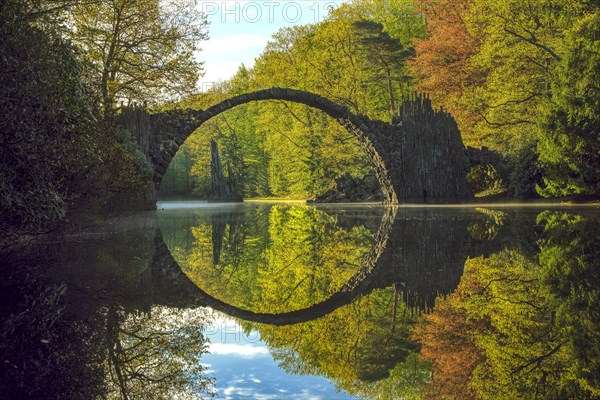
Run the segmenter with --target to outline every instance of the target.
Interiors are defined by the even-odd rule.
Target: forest
[[[340,5],[321,23],[282,29],[276,33],[252,67],[241,65],[235,76],[203,93],[175,105],[181,107],[203,108],[229,96],[270,87],[289,87],[315,92],[346,106],[353,112],[389,122],[397,113],[401,100],[416,91],[428,93],[436,105],[450,112],[458,122],[465,146],[487,147],[499,155],[501,163],[472,167],[469,177],[475,195],[505,198],[597,198],[599,191],[599,85],[598,4],[591,1],[464,1],[356,0]],[[218,140],[228,170],[245,197],[265,197],[308,198],[327,190],[336,178],[346,172],[358,178],[369,170],[369,163],[353,139],[330,118],[307,106],[277,102],[262,102],[238,107],[206,124],[186,142],[174,159],[163,183],[163,194],[195,196],[205,198],[209,189],[209,137]]]
[[[404,98],[415,92],[426,92],[435,104],[450,112],[456,120],[466,146],[486,147],[499,155],[500,163],[473,167],[468,174],[474,193],[483,197],[597,199],[600,192],[600,4],[591,0],[498,1],[484,0],[353,0],[342,4],[319,23],[283,28],[275,34],[252,66],[241,65],[234,77],[202,93],[195,87],[204,70],[195,53],[209,37],[208,22],[191,0],[120,0],[6,0],[1,3],[0,81],[1,85],[0,208],[3,226],[36,229],[67,218],[71,211],[135,209],[141,195],[151,182],[151,168],[130,134],[117,123],[122,104],[143,104],[150,112],[179,108],[204,108],[232,95],[274,86],[294,88],[317,93],[349,108],[352,112],[391,122]],[[272,101],[242,105],[206,123],[180,148],[163,181],[162,194],[205,198],[210,186],[210,138],[217,140],[226,172],[245,197],[310,198],[327,190],[344,172],[358,178],[369,171],[369,163],[354,141],[335,121],[308,106]]]

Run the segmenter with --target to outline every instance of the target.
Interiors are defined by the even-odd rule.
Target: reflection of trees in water
[[[359,298],[347,306],[349,300],[320,315],[320,319],[278,328],[272,326],[248,324],[248,329],[258,329],[269,344],[275,357],[291,372],[317,373],[335,380],[344,390],[363,395],[378,395],[386,392],[391,398],[417,396],[419,386],[430,377],[424,364],[416,359],[415,352],[419,348],[411,341],[412,328],[420,314],[414,312],[414,307],[425,309],[431,307],[437,295],[451,292],[459,280],[471,242],[467,235],[467,225],[472,216],[433,210],[400,211],[395,223],[387,225],[386,240],[366,273],[349,288]],[[337,289],[347,286],[346,282],[360,270],[370,247],[374,245],[373,227],[366,228],[355,215],[351,220],[310,208],[272,207],[265,217],[268,234],[261,237],[263,245],[255,245],[256,238],[241,248],[252,249],[262,256],[249,257],[244,267],[213,265],[213,260],[205,259],[204,269],[194,265],[202,288],[219,294],[219,298],[251,310],[266,310],[274,313],[301,308],[335,295]],[[192,230],[197,244],[207,244],[206,235],[213,239],[216,225],[214,219],[197,224]],[[216,242],[222,248],[219,259],[235,259],[226,253],[227,234],[233,226],[222,227],[223,241],[212,241],[213,249],[205,247],[197,252],[205,254],[213,250]],[[192,248],[187,257],[178,259],[185,269],[198,259]],[[241,275],[223,280],[223,268]],[[234,231],[239,233],[241,224],[233,218],[231,224],[236,224]],[[259,237],[257,232],[245,236],[246,239]],[[314,284],[326,278],[329,285]],[[242,251],[241,263],[249,254]],[[395,383],[402,383],[402,390]],[[261,264],[252,264],[259,259]]]
[[[600,245],[600,218],[598,214],[578,215],[567,213],[545,211],[538,216],[538,222],[545,226],[539,259],[541,265],[545,272],[545,280],[552,295],[552,304],[556,314],[556,324],[564,329],[564,346],[573,352],[574,364],[571,369],[578,380],[581,391],[600,398]]]
[[[194,237],[192,246],[171,241],[171,232],[175,231],[176,227],[163,227],[162,231],[174,257],[186,274],[204,290],[229,303],[259,312],[277,312],[309,306],[337,291],[359,267],[373,240],[371,233],[362,226],[353,226],[346,230],[339,227],[337,214],[332,215],[307,207],[274,206],[245,208],[243,214],[222,212],[199,216],[190,229]]]
[[[212,381],[206,378],[198,360],[206,351],[206,340],[202,334],[205,318],[204,313],[150,306],[156,299],[148,269],[154,256],[154,231],[144,227],[139,230],[93,235],[93,239],[55,245],[34,246],[19,256],[26,261],[2,262],[2,280],[0,290],[2,294],[0,357],[3,371],[0,381],[0,397],[13,399],[174,398],[196,398],[209,393]]]
[[[506,213],[501,211],[482,208],[478,209],[477,217],[468,227],[469,233],[473,239],[486,241],[493,240],[502,226],[504,225],[504,221],[507,217]]]
[[[598,357],[600,352],[599,326],[600,293],[598,237],[600,233],[597,214],[573,214],[557,211],[546,211],[539,214],[537,221],[544,226],[538,254],[532,257],[517,246],[512,250],[505,250],[486,258],[476,258],[468,261],[458,289],[445,300],[440,300],[435,309],[418,324],[415,337],[424,345],[420,355],[433,362],[433,380],[428,392],[434,398],[449,397],[490,399],[501,398],[554,398],[558,399],[595,398],[600,395],[600,373]]]
[[[392,287],[377,290],[321,318],[304,323],[279,327],[261,324],[243,323],[246,328],[259,331],[263,340],[267,342],[273,356],[287,372],[322,375],[334,381],[338,387],[356,395],[377,397],[385,393],[394,393],[389,398],[408,398],[418,392],[419,386],[425,383],[428,376],[426,365],[415,358],[413,353],[418,348],[410,339],[412,328],[418,317],[408,309],[404,303],[394,304],[395,291]],[[401,381],[403,386],[397,386]]]
[[[176,310],[155,306],[149,314],[141,313],[125,315],[124,311],[109,306],[106,316],[107,356],[105,361],[106,375],[105,383],[108,398],[134,399],[203,398],[213,381],[202,376],[206,369],[200,364],[200,358],[207,350],[207,341],[203,334],[203,330],[206,323],[206,316],[204,310]]]
[[[470,215],[430,210],[399,211],[399,219],[386,225],[382,243],[377,243],[373,228],[364,226],[372,223],[372,218],[361,221],[357,217],[324,212],[313,208],[272,206],[260,214],[251,209],[241,217],[223,213],[206,214],[192,223],[193,244],[173,242],[171,232],[177,231],[176,227],[163,227],[163,233],[174,257],[186,273],[205,291],[230,304],[257,312],[279,312],[303,308],[324,300],[342,290],[356,293],[395,285],[403,301],[418,309],[432,308],[436,295],[450,293],[458,283],[466,256],[474,249],[466,228]],[[374,246],[378,251],[369,250]]]
[[[587,217],[551,212],[541,214],[536,224],[537,212],[505,210],[501,212],[449,212],[435,209],[399,210],[396,221],[386,235],[388,239],[378,261],[355,285],[356,292],[314,317],[302,317],[303,323],[279,327],[245,322],[247,329],[258,329],[284,368],[293,372],[319,374],[334,380],[341,387],[354,394],[384,398],[418,398],[423,395],[471,398],[531,398],[542,395],[551,398],[589,398],[597,396],[598,275],[597,230]],[[228,276],[238,289],[223,297],[250,310],[262,306],[275,313],[286,310],[287,303],[272,301],[285,298],[300,281],[300,288],[305,282],[303,272],[315,269],[294,260],[297,255],[292,248],[298,240],[310,250],[321,249],[320,256],[338,245],[331,238],[353,232],[340,219],[319,232],[328,238],[314,246],[315,241],[307,240],[310,223],[287,225],[291,220],[289,213],[279,212],[277,218],[269,219],[266,245],[255,249],[286,249],[272,252],[288,262],[278,266],[285,271],[294,271],[293,281],[287,282],[274,270],[261,265],[266,273],[245,274],[235,284],[235,275],[245,272],[245,268]],[[330,296],[335,286],[308,286],[314,290],[303,292],[295,307]],[[235,315],[257,322],[292,323],[298,319],[278,320],[273,315],[244,313],[232,306],[224,306]],[[205,284],[220,285],[216,277],[206,270]],[[431,311],[435,301],[437,305],[430,314],[414,313],[414,307]],[[413,337],[422,344],[421,359]],[[343,237],[346,246],[358,246]],[[321,259],[313,256],[305,262],[315,262]],[[341,247],[343,253],[350,254],[349,247]],[[432,377],[430,389],[422,389]],[[339,271],[330,267],[326,271],[330,274]],[[268,253],[259,260],[269,262]],[[315,227],[328,225],[321,220]],[[431,361],[434,374],[427,366]]]

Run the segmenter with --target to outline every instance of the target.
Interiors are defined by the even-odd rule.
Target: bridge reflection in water
[[[499,242],[492,243],[484,238],[473,238],[469,233],[469,225],[477,222],[478,213],[474,209],[408,208],[387,207],[363,208],[322,208],[317,212],[331,216],[334,226],[329,232],[323,231],[320,235],[335,235],[336,231],[347,231],[370,223],[371,243],[360,243],[363,254],[350,275],[339,265],[326,272],[333,274],[347,273],[348,278],[344,284],[322,290],[311,290],[312,297],[302,302],[305,306],[293,309],[285,305],[277,308],[279,312],[263,312],[268,306],[260,301],[254,303],[254,307],[243,307],[253,302],[242,298],[239,292],[223,296],[232,281],[232,274],[248,275],[244,268],[256,260],[244,260],[244,253],[226,255],[235,259],[228,273],[212,274],[211,270],[226,268],[221,262],[224,237],[227,231],[227,240],[235,241],[235,236],[258,240],[257,227],[262,225],[264,230],[269,230],[269,213],[276,207],[279,213],[290,209],[286,206],[268,206],[253,208],[241,206],[240,208],[214,209],[185,222],[197,234],[185,243],[178,242],[175,231],[183,228],[175,225],[181,218],[167,219],[162,225],[163,233],[156,236],[156,258],[152,266],[152,273],[162,302],[170,306],[183,308],[188,307],[209,306],[228,315],[248,321],[274,325],[286,325],[309,321],[323,316],[375,290],[393,287],[411,310],[426,311],[431,309],[437,296],[449,294],[459,284],[466,258],[489,253]],[[270,285],[264,281],[272,279],[271,287],[276,285],[280,275],[269,276],[268,266],[259,272],[263,288]],[[211,242],[212,246],[199,249],[205,254],[211,253],[212,258],[192,256],[194,244]],[[290,269],[294,268],[294,249],[290,248],[281,261]],[[312,242],[305,251],[316,253],[314,241],[323,240],[316,234],[303,240]],[[236,252],[236,243],[229,243],[228,252]],[[380,219],[379,228],[373,228],[373,218]],[[310,217],[306,220],[299,220],[295,223],[310,225]],[[266,295],[253,293],[253,298],[264,299]],[[307,254],[306,257],[319,258],[317,254]],[[187,256],[183,255],[182,246],[187,248]],[[296,234],[290,228],[289,235]],[[262,290],[257,286],[251,290]],[[237,246],[244,245],[243,240]]]

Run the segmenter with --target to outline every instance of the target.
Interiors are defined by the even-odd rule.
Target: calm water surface
[[[597,207],[398,207],[346,205],[317,206],[275,203],[213,204],[196,202],[159,202],[159,211],[108,220],[80,231],[54,234],[2,253],[2,393],[3,398],[113,398],[144,399],[217,397],[221,399],[488,398],[595,398],[600,395],[600,272],[599,259],[600,219]]]

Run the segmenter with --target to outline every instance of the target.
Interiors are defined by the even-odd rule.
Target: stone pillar
[[[145,156],[147,161],[152,168],[154,168],[154,164],[151,157],[150,152],[153,139],[153,129],[150,116],[143,108],[135,106],[129,107],[122,107],[119,119],[120,125],[130,133],[137,144],[140,150]],[[156,209],[157,193],[156,186],[152,179],[149,179],[145,188],[138,190],[134,193],[130,193],[133,209],[152,210]]]
[[[231,179],[229,179],[225,176],[219,154],[217,143],[211,138],[211,195],[209,201],[218,202],[239,202],[243,201],[241,194],[238,191],[231,183]]]
[[[416,95],[402,104],[399,115],[391,125],[382,124],[376,128],[381,150],[385,155],[389,172],[399,203],[454,203],[468,201],[473,198],[466,176],[469,167],[459,129],[451,115],[441,110],[434,110],[429,99],[423,96]]]

